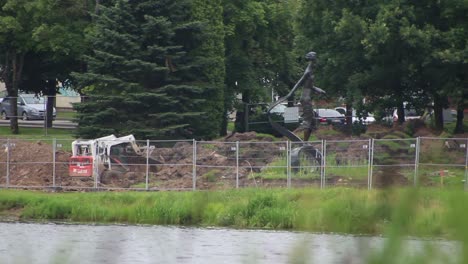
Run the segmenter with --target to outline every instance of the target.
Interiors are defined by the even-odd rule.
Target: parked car
[[[346,124],[346,120],[344,115],[334,109],[315,109],[315,114],[319,124],[326,125],[342,125]]]
[[[17,116],[23,120],[43,120],[45,116],[45,109],[46,105],[44,97],[39,97],[33,94],[19,94],[17,101]],[[5,120],[10,118],[10,117],[14,116],[11,112],[11,97],[5,97],[0,104],[0,112],[1,118]],[[54,106],[53,113],[53,120],[56,116],[56,110]]]
[[[352,109],[352,123],[354,123],[358,122],[364,124],[369,124],[375,122],[375,118],[373,114],[371,113],[362,114],[364,115],[361,117],[358,116],[356,110],[354,109]],[[344,107],[336,107],[335,110],[336,110],[341,113],[341,114],[346,115],[346,108]]]

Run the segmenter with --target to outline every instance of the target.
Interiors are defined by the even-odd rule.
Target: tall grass
[[[460,203],[468,203],[467,194],[460,191],[436,189],[401,189],[372,191],[342,188],[333,188],[324,190],[312,189],[276,189],[266,190],[250,189],[207,192],[169,192],[147,193],[132,192],[104,193],[50,193],[4,190],[0,191],[0,215],[8,215],[15,211],[21,220],[33,220],[144,224],[159,224],[213,226],[221,226],[241,228],[265,228],[303,230],[318,232],[335,232],[357,234],[384,234],[393,223],[404,223],[402,232],[407,235],[450,238],[459,238],[458,225],[461,219],[468,220],[468,213],[464,210],[456,211]],[[402,204],[410,206],[403,216],[397,214]]]
[[[386,239],[382,247],[374,251],[365,262],[370,263],[464,263],[468,261],[468,214],[466,208],[468,193],[457,190],[430,188],[413,188],[378,190],[372,191],[342,188],[324,189],[277,189],[265,190],[251,189],[205,192],[155,192],[59,193],[46,193],[27,191],[0,190],[0,218],[14,214],[21,220],[64,221],[91,223],[167,224],[174,225],[219,226],[242,228],[262,228],[300,230],[353,234],[383,235]],[[428,243],[435,238],[452,239],[461,246],[461,250],[455,251],[456,255],[449,255]],[[408,236],[426,237],[430,239],[418,253],[407,249]],[[309,249],[302,247],[291,253],[293,263],[306,263]]]

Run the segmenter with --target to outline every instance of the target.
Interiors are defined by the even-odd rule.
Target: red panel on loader
[[[70,158],[69,169],[69,174],[70,176],[83,177],[89,177],[93,176],[93,158],[90,156],[74,156]]]

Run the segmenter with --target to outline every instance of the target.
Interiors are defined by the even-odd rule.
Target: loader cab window
[[[84,156],[90,156],[91,154],[89,150],[89,147],[87,146],[80,146],[79,149],[79,155]]]

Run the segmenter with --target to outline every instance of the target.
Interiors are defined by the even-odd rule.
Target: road
[[[68,120],[56,120],[54,121],[53,122],[53,128],[72,129],[76,128],[77,124]],[[29,121],[18,120],[19,126],[20,127],[35,127],[39,128],[44,127],[44,120],[27,120]],[[0,120],[0,126],[9,126],[10,124],[10,120]]]

